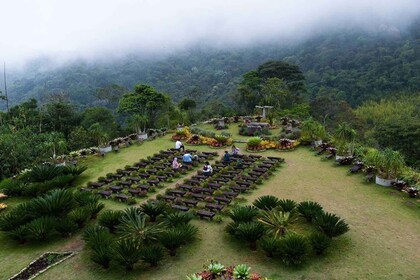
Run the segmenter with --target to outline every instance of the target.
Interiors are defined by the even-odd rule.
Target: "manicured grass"
[[[172,258],[167,257],[157,268],[139,267],[130,274],[116,267],[106,271],[93,264],[89,259],[88,253],[82,249],[83,243],[78,236],[41,245],[17,245],[0,233],[0,279],[7,279],[45,251],[58,250],[82,250],[79,254],[41,275],[39,279],[179,279],[185,279],[185,275],[201,270],[203,265],[211,260],[218,260],[228,265],[243,263],[249,264],[253,270],[274,279],[418,279],[420,266],[417,261],[420,257],[418,246],[420,239],[420,219],[419,202],[393,190],[365,183],[361,175],[347,175],[347,167],[338,167],[331,161],[325,161],[303,146],[292,152],[264,152],[264,156],[272,155],[285,157],[287,163],[273,176],[256,190],[245,196],[250,204],[255,198],[265,194],[272,194],[282,198],[290,198],[298,201],[309,200],[317,201],[327,210],[340,216],[346,220],[351,228],[350,232],[338,238],[325,257],[315,259],[298,269],[287,268],[277,260],[268,259],[261,251],[251,252],[248,247],[232,239],[223,230],[229,219],[225,217],[222,224],[197,220],[192,221],[200,228],[200,240],[189,246],[181,249],[176,257]],[[174,143],[167,136],[144,144],[120,150],[120,153],[107,155],[104,159],[98,157],[86,160],[90,167],[80,183],[84,183],[123,167],[160,150],[172,147]],[[121,209],[127,207],[121,203],[106,201],[107,208]],[[193,149],[210,150],[200,146]],[[240,144],[241,152],[245,144]]]

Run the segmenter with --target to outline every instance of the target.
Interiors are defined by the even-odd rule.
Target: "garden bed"
[[[33,279],[45,271],[71,257],[76,253],[73,252],[47,252],[42,255],[18,273],[10,278],[8,280],[28,280]]]

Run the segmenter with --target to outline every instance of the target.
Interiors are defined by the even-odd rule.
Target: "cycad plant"
[[[30,171],[25,174],[25,177],[29,179],[29,181],[34,182],[42,182],[50,180],[54,178],[63,174],[63,167],[59,166],[45,164],[41,164],[34,167]]]
[[[293,233],[281,239],[280,244],[279,251],[283,262],[287,265],[298,265],[302,263],[309,254],[310,247],[307,239],[303,236]]]
[[[27,237],[29,240],[44,241],[46,240],[54,234],[54,230],[56,221],[53,217],[45,216],[43,216],[32,221],[26,225],[25,226],[27,234]]]
[[[143,247],[141,250],[141,260],[149,264],[153,267],[157,266],[158,262],[162,260],[164,256],[164,253],[162,247],[157,245],[151,245],[149,246]]]
[[[248,222],[252,221],[258,214],[259,210],[251,206],[237,206],[230,211],[229,216],[233,221],[237,223]]]
[[[290,212],[286,212],[275,210],[271,211],[262,211],[260,216],[258,220],[267,230],[267,232],[275,237],[279,237],[284,236],[287,230],[287,228],[288,224],[294,220],[294,215]]]
[[[90,210],[86,207],[81,207],[73,209],[70,213],[69,211],[68,217],[77,224],[79,228],[83,228],[83,227],[90,218],[91,216]]]
[[[169,250],[170,257],[171,256],[175,256],[177,252],[176,251],[184,242],[184,237],[183,232],[181,229],[177,228],[170,228],[162,233],[159,238],[159,239],[161,243],[165,248]]]
[[[68,237],[70,236],[77,231],[79,227],[78,226],[74,221],[66,217],[62,218],[58,218],[55,226],[55,230],[60,233],[62,237]]]
[[[134,208],[130,208],[125,210],[123,215],[121,218],[121,224],[117,228],[117,229],[123,238],[132,238],[138,240],[140,243],[149,244],[157,240],[159,235],[163,232],[162,224],[147,224],[146,218],[144,214],[139,212]]]
[[[149,216],[150,220],[150,222],[155,222],[157,217],[165,212],[166,208],[166,204],[160,201],[156,201],[152,202],[148,202],[141,205],[140,208],[142,212]]]
[[[315,253],[315,254],[319,255],[323,254],[326,249],[331,245],[331,239],[323,233],[321,232],[315,232],[311,234],[310,238],[310,242]]]
[[[237,232],[237,236],[242,240],[248,242],[251,250],[255,251],[257,248],[257,241],[264,235],[265,231],[264,227],[259,223],[254,221],[252,222],[240,223],[237,228],[236,230]]]
[[[262,196],[256,199],[253,203],[254,206],[262,210],[271,210],[278,206],[279,204],[279,200],[277,197],[270,195],[264,195],[266,196]]]
[[[283,199],[278,202],[279,206],[280,209],[284,212],[293,212],[295,209],[297,205],[297,204],[294,200],[288,199]]]
[[[113,254],[113,258],[119,263],[125,267],[127,271],[133,270],[135,264],[140,260],[141,256],[141,244],[138,239],[128,238],[123,238],[116,242],[112,252]]]
[[[99,215],[98,220],[99,225],[103,226],[109,229],[110,232],[113,233],[115,232],[116,228],[121,222],[121,217],[123,216],[123,212],[118,210],[114,211],[115,210],[109,210],[105,211]]]
[[[319,203],[311,201],[306,201],[299,203],[299,205],[297,206],[297,210],[299,214],[305,218],[308,222],[312,222],[312,221],[315,217],[317,215],[323,211],[323,209],[321,205]]]
[[[314,222],[314,223],[319,229],[322,232],[326,235],[331,238],[334,237],[341,235],[349,231],[349,227],[347,223],[342,219],[334,214],[331,214],[327,212],[322,212],[315,217]]]
[[[266,255],[271,258],[277,252],[279,248],[280,241],[278,238],[271,236],[266,236],[259,240],[259,245],[264,252],[266,252]]]
[[[175,227],[181,225],[187,224],[193,219],[193,215],[191,213],[187,212],[176,211],[165,216],[165,224],[167,224],[169,226]]]

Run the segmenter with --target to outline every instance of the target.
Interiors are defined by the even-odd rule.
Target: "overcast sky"
[[[119,55],[131,52],[165,52],[178,49],[199,42],[205,42],[215,46],[240,46],[254,43],[265,42],[274,38],[301,38],[313,32],[345,24],[364,26],[381,23],[393,25],[404,25],[420,12],[420,0],[304,0],[210,0],[206,1],[194,0],[65,0],[0,0],[0,61],[6,60],[10,64],[16,64],[39,55],[46,55],[54,57],[64,57],[79,56],[87,58],[109,55]]]

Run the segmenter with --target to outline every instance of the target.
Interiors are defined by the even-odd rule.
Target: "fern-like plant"
[[[298,265],[302,263],[308,255],[310,248],[307,239],[303,236],[292,233],[294,234],[289,234],[280,241],[280,245],[279,250],[281,257],[282,261],[287,265]]]
[[[158,262],[162,260],[164,256],[164,254],[163,250],[161,246],[154,245],[148,246],[147,246],[143,248],[142,247],[140,259],[149,264],[153,267],[157,266]]]
[[[263,236],[265,232],[265,228],[259,223],[254,221],[255,222],[240,223],[236,229],[237,235],[240,239],[245,241],[249,243],[250,249],[254,251],[258,248],[256,242]]]
[[[166,208],[166,204],[163,202],[159,201],[155,201],[153,202],[148,202],[141,205],[140,208],[142,212],[149,216],[150,220],[150,222],[155,222],[157,217],[165,212]]]
[[[133,270],[135,264],[140,260],[141,256],[141,244],[138,239],[126,238],[127,239],[122,239],[117,242],[114,247],[112,252],[113,254],[113,258],[119,263],[124,266],[127,271]]]
[[[45,241],[51,237],[54,233],[55,224],[56,220],[52,217],[46,216],[35,219],[26,225],[25,226],[27,234],[27,238],[30,240],[41,241]]]
[[[269,234],[271,234],[275,237],[277,237],[284,236],[287,230],[287,228],[288,224],[292,222],[294,219],[293,214],[290,212],[285,212],[274,210],[272,211],[262,211],[260,216],[258,219],[259,222],[263,224]]]
[[[271,210],[275,208],[279,205],[279,200],[277,197],[270,195],[264,195],[266,196],[262,196],[256,199],[253,203],[254,206],[262,210]]]
[[[290,212],[294,211],[297,205],[297,204],[294,200],[288,199],[283,199],[279,201],[279,205],[280,209],[284,212]]]
[[[320,230],[322,232],[330,238],[339,236],[349,231],[349,227],[347,223],[342,219],[334,214],[331,214],[327,212],[322,212],[315,217],[314,222],[314,223]]]
[[[111,233],[114,233],[117,227],[121,222],[121,217],[123,216],[123,212],[121,211],[120,211],[109,210],[105,211],[99,215],[98,220],[99,225],[103,226],[107,228],[108,228]]]
[[[312,222],[312,221],[315,217],[316,216],[322,212],[323,210],[322,206],[319,203],[311,201],[306,201],[299,203],[299,205],[297,206],[297,210],[299,214],[305,218],[308,222]]]
[[[237,206],[230,211],[229,215],[232,220],[237,223],[248,222],[252,221],[258,214],[258,209],[255,208],[250,206]]]

